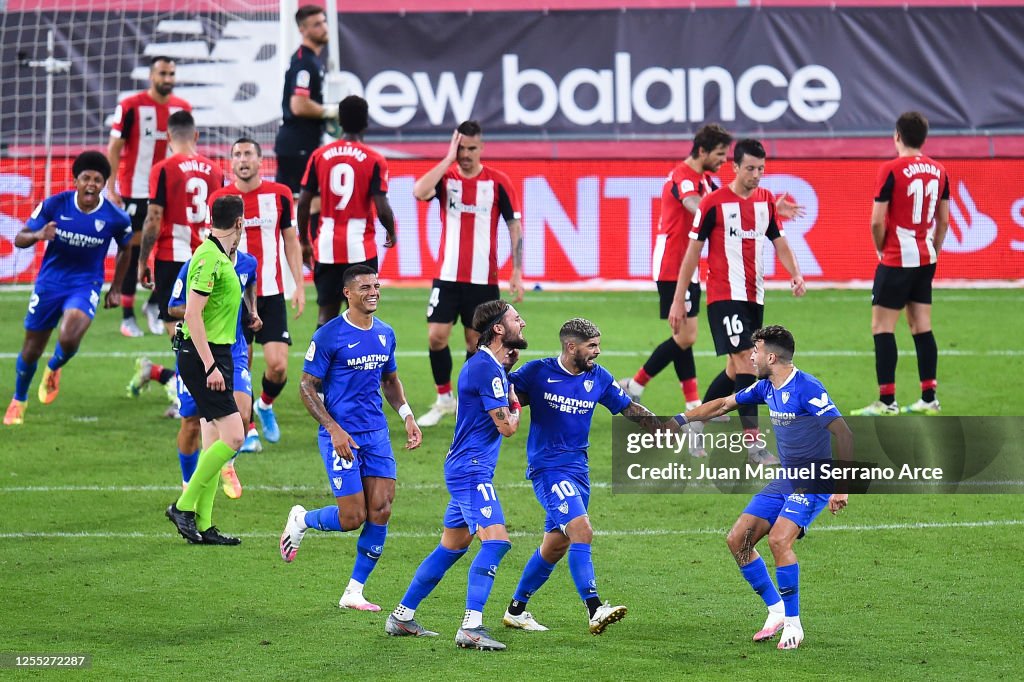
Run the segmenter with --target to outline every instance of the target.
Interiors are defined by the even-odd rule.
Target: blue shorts
[[[352,438],[359,447],[353,450],[353,461],[348,461],[335,453],[330,436],[321,428],[318,437],[318,443],[332,492],[336,498],[356,494],[363,491],[362,479],[366,477],[375,477],[393,479],[397,479],[397,467],[393,453],[388,429],[350,434]]]
[[[788,495],[767,491],[763,491],[753,496],[743,512],[766,520],[773,525],[779,517],[788,519],[801,528],[800,538],[812,522],[828,505],[830,495],[820,494],[805,494],[793,493]]]
[[[31,331],[43,331],[55,329],[65,311],[69,309],[76,309],[85,313],[90,319],[94,318],[99,304],[101,283],[65,288],[56,288],[32,292],[24,322],[24,329]]]
[[[451,496],[444,515],[443,524],[444,528],[468,528],[473,535],[480,529],[495,525],[505,525],[505,519],[502,507],[495,490],[491,476],[483,474],[475,477],[462,477],[445,481]]]
[[[547,513],[545,521],[545,532],[564,531],[567,524],[574,519],[587,514],[590,495],[590,485],[588,473],[584,472],[567,471],[556,469],[546,469],[536,473],[532,480],[535,494],[538,500]]]
[[[247,354],[241,357],[237,353],[233,353],[234,370],[233,375],[233,385],[234,391],[240,391],[252,395],[251,375],[248,369],[248,359]],[[194,399],[180,376],[176,372],[174,380],[176,382],[179,405],[178,411],[181,418],[189,418],[197,415],[197,409]]]

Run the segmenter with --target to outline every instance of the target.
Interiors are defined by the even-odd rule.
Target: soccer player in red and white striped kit
[[[685,311],[685,297],[687,286],[698,264],[704,243],[708,242],[707,315],[717,354],[727,356],[726,368],[710,384],[704,396],[704,403],[740,392],[756,382],[751,356],[751,334],[764,324],[764,265],[762,256],[765,238],[771,240],[780,261],[791,277],[790,284],[794,296],[803,296],[807,290],[797,262],[778,219],[799,216],[803,208],[783,197],[778,200],[771,192],[759,186],[765,170],[766,153],[762,144],[755,139],[742,139],[733,147],[733,162],[736,176],[731,183],[703,197],[695,214],[688,247],[682,265],[669,319],[675,333],[680,328]],[[747,438],[748,458],[755,464],[778,464],[778,459],[761,446],[757,434],[757,406],[749,405],[738,409]]]
[[[696,210],[702,197],[718,188],[712,177],[727,159],[732,136],[719,124],[708,124],[699,129],[694,138],[690,155],[670,172],[663,187],[658,232],[652,259],[652,268],[660,300],[660,318],[667,319],[674,299],[680,267],[689,241],[688,237]],[[617,383],[635,400],[639,400],[648,382],[669,364],[673,364],[688,410],[700,405],[695,362],[692,347],[696,342],[701,295],[699,280],[696,269],[685,296],[685,314],[679,331],[658,345],[634,376],[621,379]]]
[[[897,121],[894,140],[898,156],[881,167],[878,176],[871,220],[872,237],[879,259],[872,290],[872,332],[874,340],[879,399],[866,407],[850,412],[856,416],[885,416],[901,413],[895,398],[895,375],[898,353],[894,331],[901,312],[905,309],[916,351],[922,398],[903,408],[903,413],[933,415],[939,414],[940,404],[936,397],[938,352],[931,321],[932,282],[949,223],[950,182],[945,167],[921,152],[928,133],[928,120],[920,112],[905,112]]]
[[[454,132],[445,158],[415,182],[414,196],[423,202],[438,198],[442,227],[441,261],[438,275],[433,281],[427,311],[430,363],[438,396],[434,405],[417,420],[420,426],[434,426],[446,415],[455,413],[456,403],[451,384],[453,362],[448,344],[454,322],[460,318],[463,324],[467,359],[476,352],[479,336],[472,324],[474,311],[479,304],[499,299],[497,251],[497,229],[499,218],[504,220],[510,233],[512,268],[509,286],[514,303],[523,299],[522,269],[523,249],[520,199],[508,176],[502,172],[481,163],[483,146],[482,129],[477,121],[464,121]]]
[[[131,259],[121,287],[121,302],[123,317],[120,329],[123,336],[140,338],[143,334],[135,319],[134,302],[137,285],[137,266],[139,257],[141,233],[147,212],[151,168],[168,156],[167,122],[170,115],[180,110],[191,111],[191,106],[187,101],[172,94],[176,78],[176,63],[169,56],[154,56],[150,63],[150,85],[148,89],[130,96],[120,102],[114,112],[107,153],[112,172],[107,182],[107,197],[117,206],[124,209],[132,219]],[[151,333],[159,335],[165,333],[159,318],[157,303],[152,298],[145,308]]]
[[[260,421],[264,435],[271,444],[280,441],[280,431],[272,405],[287,383],[288,351],[292,341],[288,328],[284,289],[283,269],[280,254],[282,242],[286,261],[295,285],[290,304],[297,319],[305,308],[305,296],[301,249],[292,216],[292,192],[286,185],[261,178],[262,152],[258,142],[244,136],[233,143],[230,150],[234,182],[219,189],[209,197],[210,206],[220,196],[236,195],[242,198],[244,207],[244,228],[238,249],[255,257],[258,261],[256,311],[264,326],[250,340],[250,365],[254,340],[262,346],[266,366],[262,379],[262,393],[253,404],[253,411]],[[242,452],[257,452],[263,449],[251,419]]]
[[[366,265],[375,271],[379,270],[376,237],[376,221],[380,222],[386,232],[385,249],[396,245],[394,214],[388,201],[388,163],[382,155],[362,141],[369,124],[368,103],[361,97],[351,94],[338,104],[338,119],[343,132],[342,138],[315,150],[310,158],[302,180],[297,207],[297,220],[304,259],[312,270],[319,310],[317,329],[339,315],[344,296],[345,276],[348,269],[357,264]],[[311,216],[315,197],[320,199],[320,223]]]

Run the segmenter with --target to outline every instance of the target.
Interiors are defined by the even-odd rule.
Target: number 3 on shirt
[[[205,223],[207,219],[207,204],[208,186],[205,180],[195,177],[189,179],[186,183],[185,190],[190,196],[190,204],[186,209],[186,217],[189,222],[193,224]]]

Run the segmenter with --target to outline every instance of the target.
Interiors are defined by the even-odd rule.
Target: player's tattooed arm
[[[300,397],[307,410],[315,420],[329,430],[338,425],[328,412],[321,397],[323,389],[322,379],[303,372],[300,382]]]
[[[514,435],[518,429],[520,421],[520,415],[518,411],[513,411],[508,407],[499,407],[488,411],[501,435],[507,437]]]
[[[510,279],[510,292],[513,297],[513,302],[521,302],[523,298],[522,266],[523,262],[523,229],[520,219],[514,219],[507,223],[509,230],[513,264]]]
[[[330,435],[335,452],[346,461],[354,461],[352,450],[359,447],[348,433],[329,414],[321,398],[323,387],[321,379],[304,372],[300,381],[300,396],[307,410],[315,420],[325,428]]]
[[[658,417],[641,404],[633,402],[620,413],[625,417],[647,431],[652,433],[660,430],[664,427]]]

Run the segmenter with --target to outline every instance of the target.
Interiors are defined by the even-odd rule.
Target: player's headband
[[[506,304],[496,316],[491,320],[488,323],[482,331],[481,329],[481,333],[491,329],[495,325],[501,323],[502,319],[511,307],[510,305]]]

